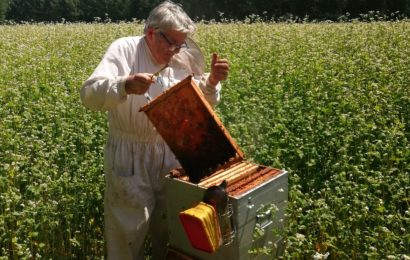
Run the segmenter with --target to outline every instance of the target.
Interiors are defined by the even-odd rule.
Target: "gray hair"
[[[195,30],[195,25],[194,23],[182,8],[181,6],[176,4],[168,0],[163,2],[152,10],[149,15],[149,16],[145,22],[144,33],[146,33],[149,27],[151,27],[159,30],[165,32],[169,30],[173,30],[188,34],[189,35],[193,34]]]

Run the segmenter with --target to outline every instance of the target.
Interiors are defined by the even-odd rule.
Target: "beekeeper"
[[[165,259],[168,238],[167,234],[164,183],[164,176],[172,169],[179,166],[178,161],[144,114],[138,110],[165,90],[191,74],[209,103],[214,106],[220,99],[220,82],[228,77],[229,65],[227,59],[221,59],[214,53],[211,58],[210,73],[203,73],[205,65],[201,51],[190,37],[194,32],[196,26],[180,6],[170,1],[165,1],[151,11],[145,23],[144,36],[127,37],[118,39],[111,44],[100,63],[90,77],[86,80],[81,89],[81,99],[84,105],[91,110],[108,111],[109,130],[105,151],[105,174],[106,186],[104,202],[105,220],[105,231],[108,259],[143,259],[144,239],[149,231],[152,239],[152,255],[154,259]]]

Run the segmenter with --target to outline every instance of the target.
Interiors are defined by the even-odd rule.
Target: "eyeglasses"
[[[173,52],[177,51],[176,52],[184,51],[188,49],[190,49],[189,48],[185,41],[182,44],[178,45],[175,44],[171,42],[163,32],[159,31],[158,32],[163,38],[167,43],[169,47],[168,46],[169,51]]]

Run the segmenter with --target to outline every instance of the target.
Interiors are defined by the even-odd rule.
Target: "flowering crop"
[[[380,259],[408,259],[410,255],[410,147],[409,143],[410,133],[410,22],[284,24],[232,22],[221,24],[199,24],[195,38],[204,51],[209,65],[211,53],[217,52],[231,61],[231,74],[223,86],[223,99],[217,110],[225,125],[249,158],[258,163],[288,170],[290,174],[285,258]],[[9,259],[32,258],[102,258],[104,254],[103,229],[103,147],[107,130],[105,114],[88,111],[80,103],[79,88],[98,63],[109,44],[118,37],[141,34],[143,25],[134,23],[106,24],[36,24],[1,26],[0,103],[0,258]]]

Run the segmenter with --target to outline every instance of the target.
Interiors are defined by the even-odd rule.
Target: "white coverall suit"
[[[105,221],[105,231],[108,259],[142,259],[144,239],[150,227],[152,238],[154,259],[164,259],[166,251],[167,234],[164,186],[165,175],[172,169],[179,166],[178,161],[143,112],[139,112],[140,108],[148,102],[144,95],[127,95],[125,91],[125,80],[130,74],[139,73],[154,73],[163,67],[155,62],[143,37],[124,37],[113,42],[105,54],[102,60],[91,76],[83,85],[81,89],[81,98],[84,105],[93,110],[108,111],[109,131],[105,151],[105,163],[104,167],[106,186],[104,201]],[[162,84],[158,80],[148,90],[149,95],[154,98],[162,93],[164,88],[168,88],[193,73],[180,67],[176,69],[171,60],[170,66],[161,72]],[[209,104],[214,105],[219,101],[220,85],[215,88],[206,86],[205,74],[196,80]]]

